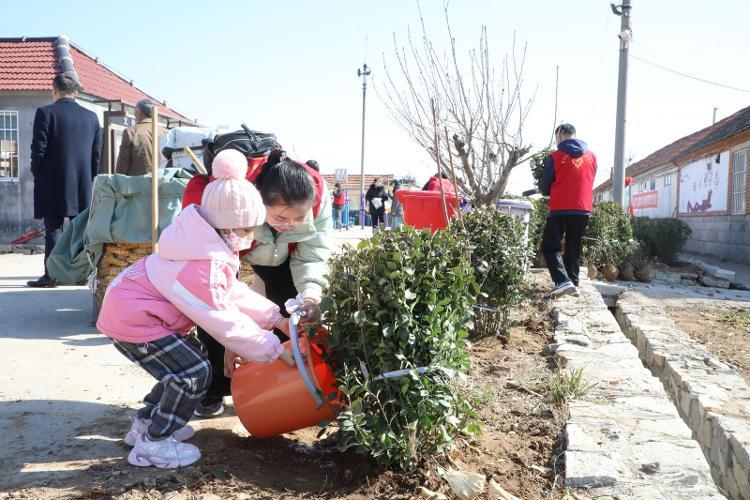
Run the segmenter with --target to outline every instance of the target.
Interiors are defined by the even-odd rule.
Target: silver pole
[[[628,51],[632,33],[630,24],[631,18],[631,0],[624,0],[620,8],[612,4],[612,11],[621,17],[621,30],[619,36],[620,42],[618,82],[616,127],[613,184],[613,200],[621,206],[625,204],[624,192],[625,170],[624,160],[625,138],[628,59]]]
[[[365,143],[365,127],[366,105],[366,86],[367,76],[371,74],[371,71],[366,62],[361,69],[358,69],[358,76],[362,78],[363,85],[362,88],[363,92],[362,107],[361,145],[361,167],[360,190],[360,218],[361,228],[364,228],[365,216],[365,180],[364,165]]]

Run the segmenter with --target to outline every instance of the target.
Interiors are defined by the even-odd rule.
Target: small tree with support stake
[[[394,35],[396,70],[391,69],[384,58],[385,82],[377,88],[391,115],[413,140],[427,151],[433,159],[444,165],[449,164],[447,147],[452,147],[457,159],[456,167],[458,187],[481,204],[492,203],[504,193],[512,169],[527,160],[531,148],[523,139],[523,128],[534,98],[525,99],[521,93],[526,53],[526,47],[518,51],[514,42],[510,56],[505,57],[498,72],[490,61],[486,27],[482,28],[478,49],[468,52],[468,65],[464,66],[452,33],[446,5],[445,16],[451,48],[446,54],[439,55],[427,35],[423,20],[421,41],[415,41],[409,33],[407,47],[400,47]],[[451,143],[436,149],[431,98],[440,111],[439,122],[450,131]]]

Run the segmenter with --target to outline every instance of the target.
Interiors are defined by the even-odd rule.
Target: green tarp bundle
[[[128,176],[115,174],[111,175],[99,175],[95,178],[91,207],[76,217],[66,228],[47,261],[47,266],[50,276],[62,285],[74,285],[85,281],[98,264],[105,243],[151,243],[151,176]],[[166,169],[159,180],[159,232],[165,229],[181,211],[183,191],[193,174],[182,169]]]

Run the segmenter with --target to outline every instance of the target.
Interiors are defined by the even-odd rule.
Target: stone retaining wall
[[[706,216],[680,217],[691,229],[692,233],[686,244],[685,250],[694,253],[710,255],[737,262],[750,262],[750,215],[726,215],[722,216]]]
[[[705,457],[658,380],[641,363],[637,350],[625,336],[600,295],[587,279],[580,286],[581,298],[566,297],[556,301],[553,310],[556,322],[554,347],[559,364],[566,370],[583,369],[583,382],[597,384],[585,397],[569,402],[570,417],[566,425],[567,446],[565,454],[566,474],[565,486],[573,488],[587,488],[592,498],[609,495],[621,499],[711,499],[724,498],[713,482]]]
[[[682,417],[692,430],[710,464],[714,480],[733,499],[750,500],[750,387],[732,368],[716,359],[710,351],[684,333],[677,330],[673,321],[669,319],[655,302],[636,292],[625,292],[618,299],[616,313],[617,320],[625,333],[637,348],[644,363],[661,381],[677,406]]]

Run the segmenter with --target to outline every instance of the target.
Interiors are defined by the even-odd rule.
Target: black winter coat
[[[372,183],[367,192],[365,197],[369,204],[369,213],[380,212],[385,212],[385,201],[389,199],[388,193],[383,186],[377,187]],[[373,205],[372,200],[376,198],[380,198],[382,202],[381,207],[377,208]]]
[[[38,108],[35,116],[31,149],[31,170],[34,177],[34,218],[76,216],[89,207],[92,194],[92,183],[99,170],[102,144],[102,131],[95,113],[84,108],[70,98],[62,98],[52,104]]]

